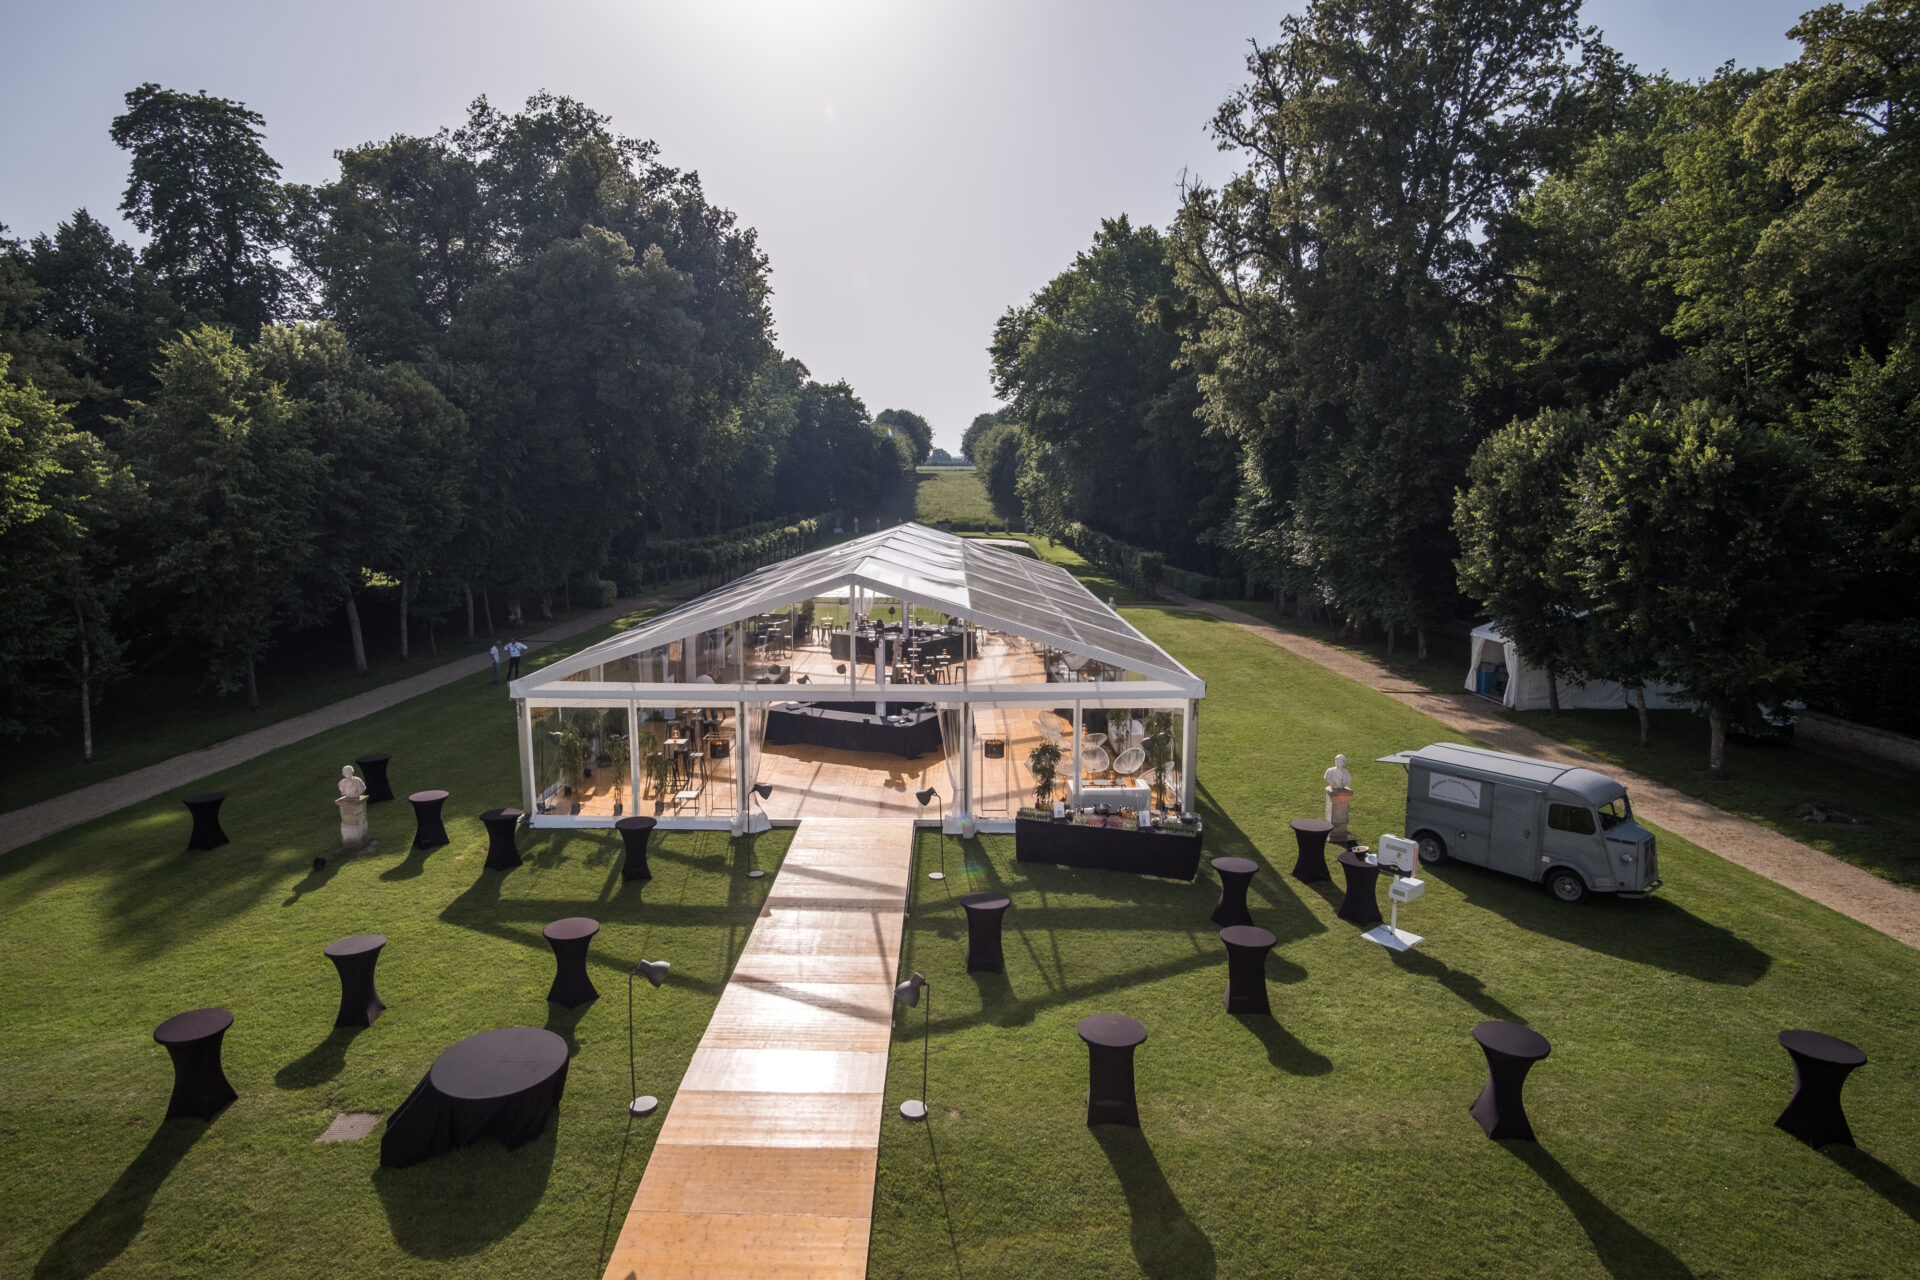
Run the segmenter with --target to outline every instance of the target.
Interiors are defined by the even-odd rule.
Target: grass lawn
[[[624,971],[641,956],[673,962],[668,986],[636,992],[640,1089],[670,1101],[772,880],[748,881],[749,858],[776,869],[787,832],[731,843],[723,833],[662,833],[652,842],[652,882],[622,887],[615,834],[521,833],[529,865],[505,875],[481,871],[486,842],[478,812],[518,800],[510,702],[481,675],[212,778],[229,796],[221,818],[234,843],[213,852],[183,853],[189,820],[175,795],[119,813],[0,858],[0,1080],[0,1276],[597,1276],[603,1233],[626,1213],[664,1112],[628,1126]],[[378,1139],[320,1147],[313,1140],[341,1110],[392,1111],[446,1046],[478,1030],[517,1024],[551,1027],[576,1048],[558,1121],[518,1153],[488,1142],[402,1170],[378,1168]],[[168,1015],[208,1004],[233,1009],[224,1065],[241,1098],[213,1121],[162,1122],[172,1070],[149,1032]],[[376,851],[339,860],[332,798],[340,764],[371,748],[391,751],[396,790],[446,787],[450,847],[411,854],[412,813],[405,800],[372,806]],[[377,978],[389,1011],[358,1034],[332,1030],[339,985],[322,946],[363,931],[388,935]],[[553,963],[541,927],[573,914],[599,919],[590,972],[603,998],[575,1012],[547,1006]]]
[[[914,519],[924,524],[934,524],[943,520],[991,521],[998,523],[1000,518],[993,508],[984,485],[973,469],[923,469],[919,472]]]
[[[1402,958],[1370,945],[1334,916],[1338,892],[1293,881],[1290,818],[1318,814],[1319,773],[1340,750],[1354,762],[1356,830],[1398,829],[1405,775],[1370,758],[1441,736],[1434,722],[1217,620],[1180,611],[1138,610],[1129,617],[1210,681],[1201,723],[1206,856],[1243,855],[1262,864],[1252,892],[1255,920],[1280,938],[1268,967],[1273,1020],[1224,1014],[1224,954],[1209,919],[1219,885],[1208,869],[1193,885],[1014,863],[1010,836],[945,847],[925,835],[921,857],[945,856],[946,882],[918,880],[904,963],[932,979],[930,1124],[901,1122],[891,1107],[920,1092],[919,1011],[898,1017],[873,1233],[872,1276],[1853,1276],[1911,1275],[1920,1252],[1920,1019],[1912,999],[1920,954],[1662,832],[1663,891],[1647,902],[1599,900],[1568,909],[1521,881],[1458,865],[1429,873],[1430,890],[1401,920],[1429,941]],[[1862,1149],[1809,1150],[1771,1126],[1790,1091],[1790,1065],[1774,1034],[1806,1025],[1858,1042],[1871,1056],[1847,1088],[1847,1110]],[[1486,1074],[1470,1029],[1484,1018],[1526,1021],[1554,1044],[1526,1087],[1539,1144],[1488,1142],[1466,1112]],[[1086,1052],[1073,1027],[1090,1012],[1126,1012],[1150,1029],[1137,1057],[1141,1130],[1085,1127]],[[961,894],[988,886],[1009,893],[1005,975],[965,974]]]

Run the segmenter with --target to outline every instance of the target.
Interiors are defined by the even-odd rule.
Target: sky
[[[137,241],[118,213],[128,162],[107,136],[126,91],[145,81],[240,100],[267,118],[267,146],[291,182],[322,183],[338,174],[333,152],[371,140],[457,125],[478,95],[510,110],[541,89],[572,96],[610,117],[617,132],[657,141],[664,163],[699,172],[710,198],[756,229],[771,263],[777,341],[822,381],[847,380],[872,411],[906,407],[930,419],[939,445],[952,449],[975,414],[995,408],[986,348],[994,322],[1071,264],[1108,216],[1166,227],[1186,178],[1215,184],[1235,169],[1206,133],[1211,113],[1243,79],[1249,38],[1271,43],[1289,4],[1216,0],[548,0],[541,4],[483,0],[330,0],[327,4],[0,0],[0,221],[17,237],[47,232],[82,206]],[[1583,15],[1638,67],[1703,77],[1723,62],[1775,67],[1796,51],[1784,33],[1812,0],[1589,0]]]

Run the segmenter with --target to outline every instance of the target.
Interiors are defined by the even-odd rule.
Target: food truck
[[[1642,898],[1660,885],[1654,836],[1635,821],[1624,786],[1606,776],[1587,769],[1475,747],[1442,742],[1380,759],[1407,766],[1408,780],[1405,832],[1418,843],[1421,860],[1436,867],[1452,860],[1484,866],[1544,884],[1557,899],[1576,904],[1595,892]]]

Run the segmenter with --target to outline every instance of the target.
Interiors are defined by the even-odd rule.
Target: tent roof
[[[705,595],[533,673],[522,686],[542,685],[620,658],[850,586],[1030,638],[1182,687],[1194,696],[1204,696],[1204,682],[1124,620],[1064,568],[910,522],[766,566]]]

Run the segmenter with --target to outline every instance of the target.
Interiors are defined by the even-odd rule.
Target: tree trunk
[[[490,597],[489,589],[483,583],[482,594],[482,603],[490,642],[496,640],[493,618],[491,614]]]
[[[570,592],[570,576],[563,584],[563,610],[571,614],[572,610]]]
[[[399,649],[401,661],[405,661],[410,657],[409,638],[409,598],[410,574],[404,571],[400,574],[399,611]]]
[[[553,618],[550,592],[542,592],[540,599],[541,617],[549,620]]]
[[[1647,709],[1644,690],[1644,686],[1635,686],[1634,695],[1639,727],[1639,746],[1644,749],[1650,745],[1650,720]]]
[[[437,646],[436,631],[435,631],[437,619],[430,618],[428,623],[430,655],[437,657]]]
[[[93,737],[91,715],[90,676],[90,651],[86,636],[84,613],[76,603],[76,616],[79,623],[80,667],[80,693],[83,745],[83,762],[91,763],[93,752]]]
[[[1725,725],[1723,713],[1718,706],[1709,704],[1708,713],[1710,732],[1709,763],[1708,773],[1710,777],[1719,778],[1727,776],[1724,766],[1725,744]]]
[[[348,622],[355,674],[365,676],[368,672],[368,664],[361,619],[354,594],[350,589],[346,595],[345,606],[346,618]]]
[[[1389,658],[1394,655],[1396,642],[1397,624],[1389,623],[1386,628],[1386,654]]]
[[[1557,718],[1562,714],[1558,696],[1558,678],[1556,669],[1550,666],[1546,671],[1548,687],[1550,710],[1550,715]]]
[[[1417,660],[1424,663],[1428,657],[1428,629],[1423,623],[1417,629]]]
[[[245,654],[245,683],[250,708],[257,710],[260,704],[257,684],[255,663],[253,650],[249,647]]]
[[[475,640],[475,618],[474,599],[470,578],[463,579],[466,614],[466,640],[470,644]]]

